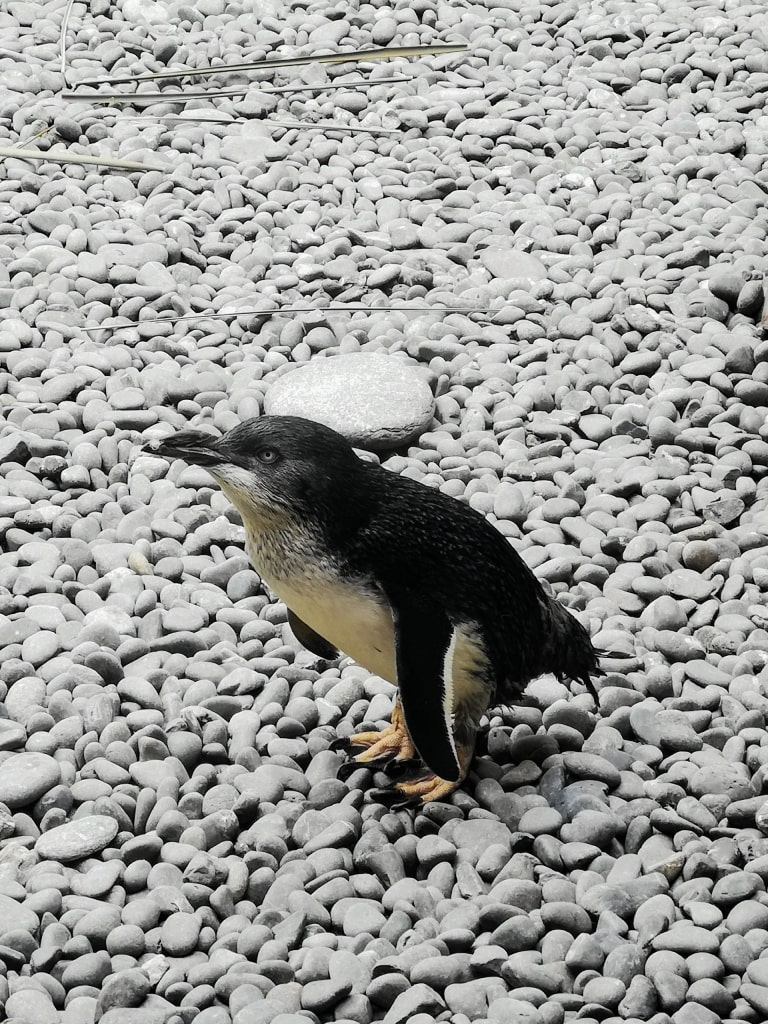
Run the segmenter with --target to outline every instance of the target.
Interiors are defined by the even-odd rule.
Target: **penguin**
[[[395,683],[398,691],[389,727],[352,735],[343,744],[357,752],[351,765],[419,767],[415,777],[393,784],[397,797],[414,805],[447,798],[462,783],[470,769],[479,723],[489,706],[516,702],[530,681],[546,673],[582,683],[596,696],[592,678],[602,674],[598,655],[583,625],[546,591],[507,539],[478,512],[459,500],[358,456],[345,437],[324,425],[296,416],[263,416],[244,421],[220,437],[190,429],[144,446],[148,453],[205,467],[240,514],[245,530],[247,554],[256,571],[288,608],[288,621],[299,642],[320,658],[331,659],[343,652],[371,672]]]

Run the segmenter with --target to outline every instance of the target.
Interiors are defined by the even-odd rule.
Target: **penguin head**
[[[271,511],[275,513],[313,515],[332,513],[335,504],[348,500],[347,488],[354,481],[364,465],[343,436],[321,424],[295,416],[266,416],[247,420],[220,437],[194,430],[185,430],[162,440],[148,443],[144,447],[149,453],[167,458],[179,458],[208,470],[227,496],[245,517],[256,512]]]

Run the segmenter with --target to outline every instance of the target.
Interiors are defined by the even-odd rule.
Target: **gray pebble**
[[[19,753],[11,756],[0,764],[0,801],[13,810],[17,808],[29,806],[60,782],[61,770],[57,761],[51,756],[41,753]]]
[[[81,817],[50,830],[41,835],[35,845],[36,852],[44,859],[57,860],[65,862],[80,860],[99,852],[111,843],[118,831],[118,825],[114,818],[101,815],[90,815]]]
[[[405,1024],[413,1018],[416,1014],[423,1013],[434,1015],[440,1014],[445,1007],[443,1000],[431,989],[427,985],[419,984],[411,987],[397,996],[383,1017],[384,1024]]]
[[[160,939],[163,951],[169,955],[179,957],[189,955],[196,949],[201,927],[201,922],[194,914],[177,912],[170,914],[163,922]]]
[[[265,412],[271,415],[300,415],[326,424],[341,433],[355,446],[376,451],[399,447],[412,441],[430,424],[433,415],[434,397],[423,374],[399,359],[363,354],[353,354],[314,362],[282,376],[266,393]]]
[[[81,986],[91,986],[95,988],[100,988],[102,984],[111,973],[111,963],[109,955],[104,951],[84,953],[77,957],[64,968],[61,980],[65,988],[72,989]]]
[[[301,1000],[301,1007],[316,1013],[328,1013],[350,994],[352,986],[349,982],[342,981],[338,980],[324,980],[310,981],[302,987]]]
[[[718,939],[712,932],[683,921],[674,924],[670,930],[656,937],[652,942],[652,947],[656,950],[669,950],[685,955],[701,952],[715,953],[719,947]]]
[[[7,1021],[36,1021],[42,1024],[57,1024],[60,1018],[57,1010],[47,992],[33,989],[21,989],[12,993],[5,1001],[4,1009]]]
[[[128,969],[116,973],[105,979],[98,998],[97,1010],[100,1014],[104,1014],[113,1008],[140,1007],[151,990],[150,979],[144,971],[137,969]]]

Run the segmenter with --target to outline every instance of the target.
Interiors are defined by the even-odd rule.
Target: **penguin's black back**
[[[410,602],[432,611],[438,606],[453,624],[477,623],[496,674],[497,695],[501,701],[515,699],[529,680],[550,671],[559,676],[584,680],[599,672],[597,658],[584,628],[568,611],[547,595],[533,573],[503,535],[466,504],[407,477],[402,477],[374,464],[365,463],[358,485],[347,492],[347,501],[355,501],[355,492],[360,488],[358,507],[367,511],[364,521],[345,547],[351,569],[364,575],[369,571],[387,592],[407,593]]]

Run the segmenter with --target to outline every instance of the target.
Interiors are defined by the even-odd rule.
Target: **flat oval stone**
[[[12,750],[24,746],[27,736],[25,727],[17,722],[4,719],[0,721],[0,751]]]
[[[441,827],[439,835],[458,849],[465,851],[471,857],[476,859],[492,844],[496,843],[504,846],[509,849],[511,855],[511,843],[512,835],[509,829],[504,823],[490,819],[464,820],[453,819]]]
[[[495,278],[499,279],[524,280],[530,285],[537,281],[546,280],[547,276],[547,268],[537,257],[505,245],[503,246],[490,246],[479,253],[478,257],[481,263],[490,273]]]
[[[35,850],[41,858],[54,861],[69,862],[83,859],[103,850],[115,837],[118,831],[118,823],[114,818],[104,815],[89,815],[66,823],[41,834],[35,845]]]
[[[300,416],[326,425],[344,435],[354,446],[374,451],[396,448],[410,443],[428,427],[433,418],[434,398],[425,373],[409,363],[382,354],[355,353],[314,360],[278,378],[265,394],[265,414]]]
[[[34,934],[39,925],[38,915],[12,897],[0,893],[0,918],[4,931],[24,930]]]
[[[137,244],[131,241],[106,244],[102,247],[99,254],[100,258],[109,267],[117,265],[139,269],[149,262],[163,263],[165,259],[165,254],[162,246],[157,243],[147,242]]]
[[[59,763],[52,757],[44,753],[26,752],[12,755],[0,764],[0,801],[13,810],[33,803],[60,782],[61,775]]]

